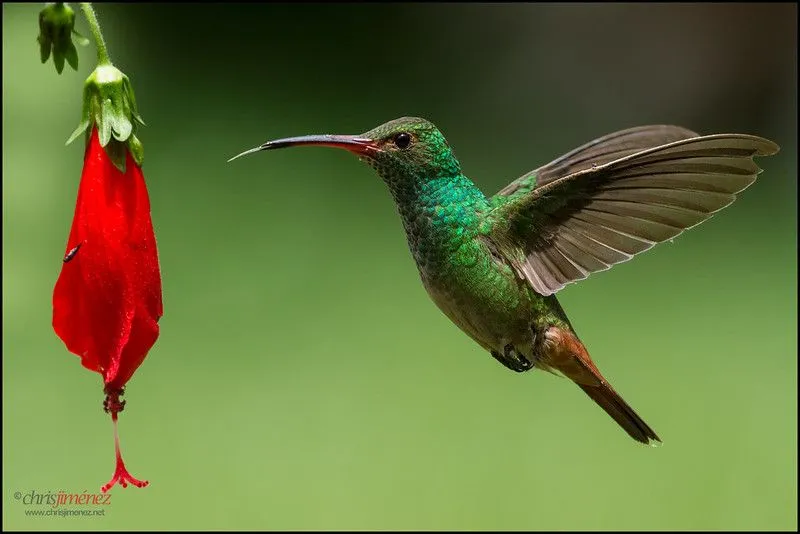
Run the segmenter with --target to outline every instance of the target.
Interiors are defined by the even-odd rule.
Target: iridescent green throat
[[[373,160],[369,161],[387,185],[394,199],[406,232],[410,248],[420,268],[446,268],[461,247],[470,242],[480,233],[485,211],[489,206],[488,200],[469,178],[463,175],[456,166],[456,173],[440,172],[431,177],[393,162],[386,164]]]

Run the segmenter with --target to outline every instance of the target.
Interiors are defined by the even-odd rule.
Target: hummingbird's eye
[[[398,149],[407,149],[411,142],[411,135],[405,132],[401,132],[394,137],[393,142]]]

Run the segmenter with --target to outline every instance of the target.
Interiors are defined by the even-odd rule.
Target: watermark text
[[[26,491],[15,491],[13,495],[14,500],[26,507],[24,512],[26,516],[59,517],[82,517],[105,516],[107,507],[111,505],[112,493],[91,493],[87,491],[79,492],[69,492],[64,490],[56,491],[46,491],[28,490]]]

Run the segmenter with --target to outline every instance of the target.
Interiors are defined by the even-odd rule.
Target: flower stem
[[[103,36],[94,10],[90,2],[83,2],[80,4],[83,12],[86,18],[96,43],[97,51],[97,61],[98,65],[111,65],[111,63]]]

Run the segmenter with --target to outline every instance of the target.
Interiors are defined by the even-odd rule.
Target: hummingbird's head
[[[431,122],[421,118],[403,117],[386,123],[359,135],[316,135],[288,138],[271,141],[236,156],[228,161],[253,152],[295,146],[327,146],[345,149],[355,154],[372,166],[392,188],[408,186],[421,181],[460,174],[460,165],[443,135]]]
[[[360,138],[370,139],[374,148],[358,155],[374,168],[387,181],[392,181],[413,178],[417,179],[434,178],[459,174],[460,166],[444,136],[435,125],[423,118],[403,117],[386,123],[360,135]]]

